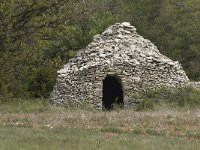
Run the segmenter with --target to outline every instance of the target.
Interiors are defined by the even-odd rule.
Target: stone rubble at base
[[[127,22],[122,23],[117,23],[111,26],[101,34],[96,35],[91,43],[83,50],[79,50],[75,58],[70,59],[68,63],[64,65],[62,69],[58,71],[58,75],[56,83],[50,97],[50,102],[59,105],[64,105],[72,103],[79,105],[88,103],[92,106],[99,108],[101,107],[102,99],[102,85],[106,75],[115,74],[120,77],[123,87],[125,105],[132,105],[137,101],[134,96],[138,94],[139,92],[147,90],[149,88],[158,88],[163,86],[176,87],[183,86],[189,84],[189,80],[179,62],[173,61],[160,53],[156,46],[148,40],[137,34],[135,27],[130,25],[131,24]]]
[[[190,82],[190,86],[192,87],[200,90],[200,81],[198,82]]]

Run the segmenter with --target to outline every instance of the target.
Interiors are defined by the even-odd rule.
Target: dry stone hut
[[[117,23],[111,26],[105,31],[102,34],[94,36],[93,40],[85,49],[78,52],[75,58],[70,59],[68,63],[64,65],[62,69],[58,71],[58,76],[56,84],[50,97],[51,102],[58,105],[64,105],[72,103],[78,104],[88,103],[95,107],[101,108],[102,104],[107,109],[111,109],[113,102],[120,104],[121,106],[134,104],[136,100],[134,95],[149,88],[157,88],[163,86],[170,86],[174,87],[178,86],[182,86],[189,83],[189,80],[184,71],[179,63],[173,61],[160,53],[156,46],[148,40],[137,34],[135,27],[130,25],[127,21],[123,23]]]

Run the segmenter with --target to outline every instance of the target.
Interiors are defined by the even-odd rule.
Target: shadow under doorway
[[[111,110],[115,107],[113,106],[118,106],[119,108],[123,108],[124,106],[123,93],[123,89],[122,85],[121,80],[117,75],[107,75],[105,79],[103,81],[103,92],[102,105],[102,109],[105,110]]]

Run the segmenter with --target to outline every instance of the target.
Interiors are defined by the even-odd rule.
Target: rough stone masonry
[[[123,93],[123,101],[125,106],[134,104],[137,101],[135,97],[139,92],[147,90],[149,88],[158,88],[163,86],[174,87],[183,86],[189,83],[189,80],[178,61],[173,61],[160,53],[156,46],[150,41],[137,34],[135,27],[130,25],[127,21],[122,23],[117,23],[111,26],[101,34],[94,36],[93,40],[84,50],[80,50],[74,58],[70,59],[68,63],[64,65],[62,69],[58,71],[58,75],[56,84],[50,97],[51,102],[58,105],[64,105],[72,103],[77,105],[86,103],[98,108],[102,108],[103,88],[103,82],[107,76],[112,76],[118,78],[118,81],[121,82]]]

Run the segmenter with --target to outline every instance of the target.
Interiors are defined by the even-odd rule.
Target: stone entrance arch
[[[125,107],[124,106],[123,93],[123,89],[122,85],[121,80],[117,75],[107,75],[103,81],[103,92],[102,105],[102,109],[105,110],[109,110],[113,109],[114,105],[116,105],[120,107],[121,108]]]

